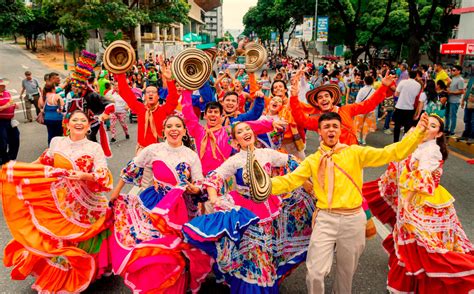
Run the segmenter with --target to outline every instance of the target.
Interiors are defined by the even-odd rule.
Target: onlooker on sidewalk
[[[44,88],[44,100],[41,98],[39,102],[40,106],[44,112],[44,122],[47,128],[48,136],[48,147],[53,137],[62,136],[63,134],[62,120],[63,120],[62,110],[65,104],[63,100],[60,95],[56,94],[55,86],[51,83],[47,83]]]
[[[17,127],[18,123],[17,121],[13,119],[14,117],[15,110],[17,106],[12,99],[10,93],[6,89],[6,85],[8,85],[8,81],[0,78],[0,165],[7,163],[10,160],[15,160],[17,156],[19,149],[19,132]]]
[[[21,100],[26,90],[25,100],[25,104],[27,119],[30,122],[34,121],[31,112],[31,105],[34,105],[36,112],[37,116],[40,112],[40,107],[38,106],[38,102],[41,96],[41,89],[38,80],[32,77],[32,73],[26,70],[25,75],[26,78],[22,80],[22,90],[20,94],[20,98]]]
[[[421,85],[415,79],[417,74],[416,71],[409,71],[409,79],[401,81],[398,85],[395,94],[398,98],[393,116],[393,120],[395,124],[394,129],[394,143],[399,141],[401,127],[403,126],[406,133],[413,125],[413,119],[415,112],[414,104],[417,97],[421,90]]]
[[[474,78],[471,78],[468,85],[467,89],[466,94],[461,102],[461,108],[464,108],[464,117],[465,129],[462,135],[462,139],[466,139],[468,143],[473,144],[474,142]]]
[[[461,75],[462,67],[456,64],[451,70],[452,74],[452,78],[451,83],[448,90],[449,95],[447,111],[446,116],[445,133],[448,133],[450,135],[454,135],[456,127],[457,119],[457,114],[458,110],[461,100],[462,96],[465,92],[464,88],[465,86],[463,77]]]
[[[115,112],[110,114],[110,124],[111,122],[110,128],[112,139],[111,137],[111,142],[116,142],[116,124],[118,120],[121,125],[127,139],[131,138],[130,137],[128,131],[128,127],[126,121],[128,108],[127,104],[119,94],[118,91],[118,83],[113,83],[113,89],[108,92],[108,96],[112,99],[115,104]]]
[[[442,80],[445,84],[448,87],[451,82],[451,78],[450,80],[449,76],[443,68],[443,65],[440,63],[436,63],[438,64],[434,64],[434,70],[436,74],[435,78],[435,82],[437,82],[440,80]]]

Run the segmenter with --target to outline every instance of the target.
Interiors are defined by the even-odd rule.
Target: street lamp
[[[313,65],[315,61],[315,56],[314,56],[317,49],[317,27],[318,23],[317,19],[318,11],[318,0],[315,0],[315,9],[314,26],[314,43],[313,60]]]

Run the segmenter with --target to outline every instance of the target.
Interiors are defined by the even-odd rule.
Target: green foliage
[[[189,22],[188,14],[190,7],[186,0],[162,0],[160,1],[149,1],[152,3],[147,7],[143,8],[144,12],[148,15],[149,21],[153,23],[157,23],[164,27],[168,26],[173,23],[181,23],[185,24]]]
[[[106,32],[104,36],[104,45],[107,46],[111,44],[113,42],[117,40],[122,40],[123,38],[123,33],[121,32],[116,33],[109,31],[111,32]]]
[[[31,13],[26,8],[23,1],[19,0],[13,1],[0,1],[0,36],[11,35],[17,33],[19,27],[24,23],[28,21],[33,17]]]

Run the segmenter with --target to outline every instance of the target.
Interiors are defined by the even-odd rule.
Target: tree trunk
[[[14,40],[14,44],[17,44],[17,37],[15,33],[13,35]]]
[[[35,35],[34,35],[32,40],[32,44],[31,48],[32,52],[37,52],[37,37],[39,36]]]
[[[72,52],[73,54],[73,59],[74,65],[75,67],[77,63],[76,58],[76,50],[75,48]]]
[[[415,34],[413,34],[409,37],[408,42],[408,58],[407,62],[410,67],[411,67],[415,64],[419,64],[420,57],[420,53],[421,41]]]
[[[309,57],[309,52],[306,46],[306,40],[305,42],[302,38],[301,40],[302,48],[305,54],[305,57],[303,58],[308,59]]]

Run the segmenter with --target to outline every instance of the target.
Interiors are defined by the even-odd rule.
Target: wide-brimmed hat
[[[267,56],[267,52],[264,46],[261,45],[254,42],[249,42],[245,47],[245,69],[249,72],[254,72],[258,70],[266,64],[268,58]]]
[[[339,103],[341,99],[341,93],[338,85],[332,84],[328,84],[326,85],[322,85],[306,93],[306,98],[308,102],[308,103],[317,108],[319,108],[318,104],[317,103],[317,96],[320,92],[325,91],[329,92],[334,101],[333,104],[335,105],[339,104]]]
[[[73,85],[85,87],[87,80],[91,77],[96,60],[96,55],[85,50],[82,50],[78,61],[72,72],[71,78],[71,82]]]
[[[0,78],[0,86],[5,86],[9,84],[9,80],[4,78]]]
[[[244,181],[249,185],[251,198],[254,202],[260,203],[264,201],[268,198],[270,194],[272,189],[272,185],[271,178],[265,171],[256,159],[253,150],[249,149],[247,154],[247,158],[245,170],[243,177],[244,177]]]
[[[194,48],[189,48],[180,52],[173,61],[171,66],[171,70],[177,82],[183,87],[190,90],[196,90],[202,87],[202,86],[210,77],[212,70],[212,61],[208,54],[201,50]]]

